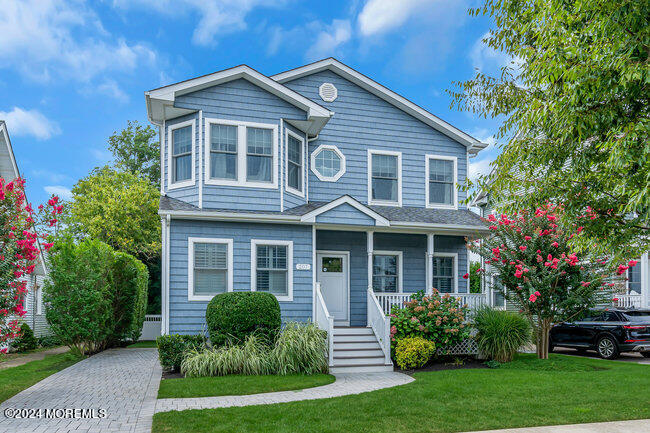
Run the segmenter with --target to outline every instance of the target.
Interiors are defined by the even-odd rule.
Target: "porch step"
[[[380,356],[367,356],[345,357],[337,357],[335,356],[333,361],[335,367],[340,366],[365,365],[375,365],[384,364],[385,362],[383,354]]]
[[[356,341],[352,341],[340,342],[335,340],[333,344],[334,351],[341,350],[370,350],[377,349],[381,350],[381,347],[377,341],[362,341],[360,342]]]
[[[381,363],[381,364],[350,365],[337,365],[330,367],[329,371],[334,374],[351,373],[364,373],[387,372],[393,372],[393,365],[389,364],[385,364]]]
[[[334,334],[334,343],[355,342],[376,342],[377,340],[374,334],[371,329],[371,334],[365,333],[358,333]]]
[[[382,351],[381,348],[365,349],[345,349],[335,348],[333,352],[335,359],[341,359],[361,357],[384,357],[383,349]]]
[[[374,335],[372,328],[366,327],[340,327],[334,326],[334,334],[335,338],[342,335]]]

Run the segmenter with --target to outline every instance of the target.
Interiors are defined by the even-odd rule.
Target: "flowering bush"
[[[444,349],[459,343],[468,337],[469,333],[466,324],[464,323],[468,310],[467,306],[460,305],[460,301],[446,294],[441,296],[439,292],[434,289],[432,295],[426,295],[421,291],[414,294],[410,301],[406,302],[404,308],[394,308],[391,313],[391,346],[394,351],[400,339],[412,337],[421,337],[434,343],[437,348]]]
[[[0,346],[20,336],[20,318],[25,315],[24,305],[22,300],[27,292],[26,281],[25,277],[33,272],[39,257],[38,236],[34,228],[35,221],[37,217],[32,208],[26,201],[24,190],[24,180],[20,178],[7,182],[0,176]],[[43,218],[52,226],[57,224],[56,216],[59,212],[58,198],[52,197],[47,207],[40,207]],[[45,242],[43,246],[48,250],[53,244]]]
[[[548,204],[533,211],[525,211],[511,215],[503,214],[498,217],[491,215],[487,220],[491,235],[479,242],[470,243],[469,248],[483,257],[491,272],[497,276],[505,289],[504,295],[508,300],[521,307],[521,312],[527,316],[536,333],[537,353],[539,358],[548,359],[549,330],[554,323],[570,320],[592,307],[605,301],[607,293],[603,290],[612,283],[605,282],[607,268],[612,265],[605,259],[594,259],[587,256],[580,256],[573,250],[572,239],[584,232],[578,221],[561,226],[562,207]],[[620,265],[617,272],[620,276],[629,266]],[[583,218],[591,218],[591,210],[587,209]],[[630,261],[629,265],[637,264]]]
[[[399,340],[395,352],[395,357],[397,365],[402,369],[414,369],[424,366],[435,353],[435,343],[432,342],[421,337],[410,337]]]

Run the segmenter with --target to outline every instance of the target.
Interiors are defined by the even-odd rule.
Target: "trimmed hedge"
[[[248,336],[254,333],[264,342],[268,344],[273,344],[279,332],[281,325],[281,317],[280,306],[275,296],[271,293],[259,292],[229,292],[214,296],[208,305],[206,312],[206,320],[211,343],[215,346],[220,346],[229,343],[238,344],[244,342]]]
[[[20,336],[11,343],[11,347],[17,352],[24,352],[36,349],[38,346],[38,342],[31,328],[27,323],[23,323],[20,328]]]
[[[175,334],[173,335],[167,335],[159,336],[156,340],[159,356],[160,363],[163,368],[178,371],[180,368],[185,353],[191,350],[201,350],[205,344],[205,337],[202,335],[183,335]]]
[[[147,303],[149,274],[145,265],[133,256],[122,252],[115,252],[111,266],[113,289],[113,315],[114,319],[113,338],[115,342],[128,338],[136,342],[140,337],[145,316]]]

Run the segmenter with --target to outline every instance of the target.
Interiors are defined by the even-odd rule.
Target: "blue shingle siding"
[[[466,147],[458,143],[367,91],[330,71],[322,71],[317,73],[289,81],[285,85],[336,113],[320,133],[318,139],[310,143],[309,150],[310,154],[321,144],[336,145],[346,157],[346,173],[336,182],[321,182],[310,170],[310,201],[330,201],[344,194],[350,194],[363,203],[367,203],[367,149],[401,151],[403,180],[402,191],[404,206],[425,207],[425,155],[430,153],[458,157],[458,182],[463,183],[466,176],[467,170]],[[338,98],[331,103],[325,102],[318,96],[318,87],[324,82],[331,82],[338,88]],[[458,191],[459,204],[466,196],[466,192]]]
[[[347,203],[343,203],[343,204],[321,214],[316,217],[316,222],[321,223],[354,225],[373,226],[375,225],[375,220],[371,217],[355,208]]]
[[[203,110],[203,117],[270,124],[280,126],[280,118],[303,120],[307,118],[305,112],[272,94],[243,79],[240,79],[176,97],[175,107],[196,110]],[[240,210],[280,211],[280,188],[273,189],[207,185],[203,185],[203,208],[224,208]],[[192,188],[186,188],[181,191],[173,190],[169,192],[169,196],[198,204],[198,183]],[[198,158],[199,147],[198,120],[196,126],[197,135],[195,143],[196,149],[195,167],[198,181],[199,161],[203,159],[203,173],[205,173],[205,158]],[[203,131],[205,139],[205,122],[203,122]],[[186,120],[184,116],[177,121]],[[197,120],[199,115],[193,115]],[[204,141],[204,146],[210,145]],[[279,181],[284,181],[279,177]]]
[[[293,275],[293,302],[280,302],[283,321],[302,320],[310,320],[312,313],[312,298],[313,290],[311,270],[296,270],[296,263],[312,264],[312,228],[307,226],[200,221],[172,220],[170,235],[170,333],[192,334],[203,332],[205,325],[205,312],[208,302],[196,301],[188,301],[188,237],[229,238],[234,240],[233,287],[235,291],[251,290],[251,239],[293,240],[293,249],[294,263],[290,264]]]
[[[350,255],[350,326],[365,326],[367,313],[366,306],[366,294],[368,285],[367,270],[367,252],[366,248],[367,242],[365,232],[345,232],[339,231],[317,230],[316,237],[316,246],[318,250],[349,251]]]
[[[458,263],[457,267],[458,275],[458,293],[468,293],[468,287],[469,281],[461,277],[468,272],[468,253],[464,237],[460,236],[452,236],[436,235],[434,239],[434,251],[439,252],[458,253]]]
[[[427,236],[415,234],[379,233],[374,233],[374,250],[402,251],[403,269],[403,292],[415,292],[426,289],[426,270]]]

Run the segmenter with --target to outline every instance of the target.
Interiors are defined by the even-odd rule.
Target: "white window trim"
[[[287,128],[286,127],[285,132],[284,142],[285,152],[284,158],[286,166],[285,171],[285,187],[286,191],[303,198],[305,197],[305,176],[306,150],[305,141],[304,137],[295,133]],[[288,146],[289,142],[288,137],[290,136],[300,141],[301,145],[301,183],[302,191],[293,188],[289,186],[288,179],[288,167],[289,163],[288,154]]]
[[[458,295],[458,253],[453,253],[435,252],[431,258],[440,257],[453,257],[453,293]],[[433,274],[433,266],[431,263],[430,266],[431,278],[432,284],[435,277]],[[468,295],[469,293],[469,286],[468,288]],[[444,295],[441,291],[440,293]]]
[[[402,152],[373,149],[367,149],[367,177],[368,199],[368,204],[371,205],[397,206],[402,207]],[[372,200],[372,155],[388,155],[397,157],[397,162],[398,200],[396,201]]]
[[[393,255],[398,256],[398,289],[397,293],[403,293],[403,253],[404,252],[400,251],[375,250],[372,251],[373,263],[370,265],[374,267],[374,255]],[[373,282],[371,281],[369,286],[373,287]],[[376,292],[379,293],[391,293],[389,292]]]
[[[278,126],[273,124],[239,121],[215,118],[205,118],[205,168],[204,183],[210,185],[231,186],[276,189],[278,186]],[[232,180],[228,179],[214,179],[210,177],[211,169],[210,165],[211,161],[210,157],[211,141],[211,124],[234,126],[238,127],[237,136],[237,179]],[[246,128],[251,127],[272,130],[272,182],[259,182],[247,181],[247,159]]]
[[[216,295],[194,295],[194,244],[199,243],[204,243],[227,244],[227,292],[233,292],[233,239],[221,238],[188,237],[188,301],[209,301]]]
[[[346,158],[344,154],[339,150],[337,146],[331,145],[322,144],[317,147],[311,154],[310,159],[310,166],[311,170],[316,176],[320,180],[326,182],[336,182],[345,174],[346,170]],[[330,150],[334,152],[339,156],[340,160],[340,170],[333,176],[324,176],[316,169],[315,158],[322,150]]]
[[[195,157],[196,135],[195,119],[191,119],[177,124],[171,125],[168,128],[167,138],[168,144],[168,162],[167,166],[168,172],[168,182],[167,189],[173,189],[192,186],[195,185]],[[190,125],[192,129],[191,135],[192,139],[191,152],[192,157],[191,170],[191,177],[190,179],[178,182],[173,182],[173,175],[172,170],[173,164],[173,130],[185,127]]]
[[[283,246],[287,246],[287,266],[288,282],[287,295],[283,296],[275,295],[278,301],[283,302],[293,302],[293,272],[294,268],[293,257],[293,241],[272,240],[256,239],[251,239],[251,291],[257,291],[256,283],[257,265],[257,258],[256,254],[258,245]]]
[[[458,209],[458,158],[453,156],[436,155],[432,154],[427,154],[425,157],[425,204],[427,208],[452,209]],[[429,174],[430,160],[432,159],[453,161],[453,183],[452,187],[453,199],[453,205],[439,204],[429,202]]]

